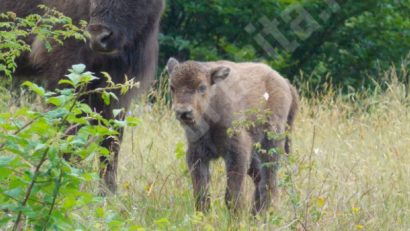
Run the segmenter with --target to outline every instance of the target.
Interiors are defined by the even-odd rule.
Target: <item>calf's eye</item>
[[[198,91],[200,93],[205,93],[207,89],[208,88],[204,85],[200,85],[202,86],[199,86]]]

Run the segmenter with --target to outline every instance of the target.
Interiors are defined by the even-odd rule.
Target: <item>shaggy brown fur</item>
[[[269,206],[276,191],[276,174],[279,155],[284,151],[289,152],[289,141],[288,133],[293,123],[297,111],[298,97],[295,88],[275,71],[263,64],[255,63],[235,63],[227,61],[209,62],[202,62],[189,61],[182,64],[172,58],[168,62],[167,68],[170,75],[170,82],[173,99],[173,107],[177,117],[180,121],[185,130],[188,141],[188,151],[187,160],[192,177],[197,209],[205,211],[209,209],[210,201],[208,190],[210,177],[209,164],[211,160],[220,157],[224,158],[226,164],[227,178],[226,202],[228,207],[236,210],[240,205],[240,197],[245,175],[249,174],[253,179],[256,187],[254,199],[253,213],[257,213]],[[234,121],[242,121],[242,128],[240,124],[235,128]],[[253,145],[259,142],[261,149],[256,150]]]
[[[31,77],[30,80],[38,82],[46,82],[49,88],[56,88],[58,82],[67,73],[67,69],[74,64],[82,63],[86,65],[88,70],[100,75],[102,71],[110,74],[114,82],[123,84],[126,74],[129,79],[133,78],[141,83],[141,88],[132,90],[125,95],[117,94],[119,101],[115,101],[109,106],[105,106],[99,95],[93,95],[84,100],[94,109],[102,113],[105,118],[113,118],[113,109],[123,108],[127,111],[131,100],[136,94],[146,88],[154,78],[158,53],[158,33],[160,16],[164,7],[164,0],[54,0],[0,0],[0,12],[13,11],[20,17],[39,12],[37,5],[42,4],[53,7],[74,19],[75,23],[82,19],[90,22],[88,29],[90,37],[86,43],[70,39],[65,42],[64,46],[55,46],[51,53],[47,52],[41,41],[35,38],[31,38],[32,48],[31,54],[26,54],[18,60],[18,68],[15,74],[16,79]],[[116,174],[119,148],[119,144],[112,139],[108,139],[102,144],[112,152],[112,158],[101,157],[102,167],[100,174],[104,179],[108,187],[112,192],[116,192]],[[91,88],[97,88],[106,86],[105,80],[100,80],[93,82]]]

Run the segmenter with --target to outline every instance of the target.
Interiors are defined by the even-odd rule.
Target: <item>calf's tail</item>
[[[293,86],[289,83],[289,86],[291,91],[292,101],[290,109],[287,120],[287,126],[285,144],[285,150],[286,154],[290,154],[291,150],[291,141],[290,134],[292,130],[293,125],[298,109],[298,104],[299,100],[298,93],[295,87]]]

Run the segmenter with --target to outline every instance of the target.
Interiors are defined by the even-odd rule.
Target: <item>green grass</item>
[[[283,158],[279,175],[280,187],[274,208],[263,217],[253,218],[249,214],[253,190],[251,179],[246,180],[244,199],[249,206],[239,217],[231,217],[224,205],[225,175],[222,161],[213,162],[211,191],[212,197],[212,210],[206,215],[195,213],[190,179],[185,162],[185,140],[183,131],[174,117],[170,109],[164,106],[151,107],[141,104],[132,112],[143,121],[140,126],[126,130],[120,155],[119,174],[119,195],[107,197],[99,208],[93,205],[73,212],[70,217],[89,230],[116,230],[116,226],[132,230],[242,230],[320,230],[410,230],[410,126],[410,97],[406,95],[406,86],[397,82],[391,75],[391,80],[387,90],[373,95],[368,92],[355,93],[349,96],[340,96],[332,91],[313,99],[302,98],[299,112],[293,134],[293,154],[288,158]],[[109,223],[111,216],[120,216],[127,222],[122,224]]]

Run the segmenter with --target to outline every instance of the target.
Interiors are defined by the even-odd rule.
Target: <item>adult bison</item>
[[[71,65],[79,63],[85,64],[90,71],[98,74],[102,72],[108,72],[115,83],[123,83],[126,76],[140,82],[141,88],[132,90],[125,95],[118,95],[118,101],[106,106],[98,96],[90,96],[87,101],[91,107],[100,112],[107,118],[113,118],[112,110],[120,108],[128,109],[130,101],[137,92],[147,87],[155,75],[158,52],[158,34],[160,17],[164,7],[164,0],[34,0],[0,0],[0,12],[13,11],[20,17],[39,12],[37,5],[41,4],[55,8],[71,18],[77,23],[80,19],[90,22],[87,29],[90,35],[88,41],[85,43],[71,39],[65,41],[64,46],[55,46],[51,52],[47,52],[41,41],[35,38],[31,38],[32,52],[18,59],[18,68],[15,74],[15,78],[26,77],[32,77],[34,81],[39,80],[46,81],[48,88],[55,88],[59,80],[64,76]],[[116,175],[118,159],[119,145],[114,139],[107,138],[102,145],[111,151],[111,158],[99,157],[102,164],[100,174],[110,191],[116,192]],[[106,83],[102,79],[93,83],[91,88],[104,87]]]
[[[244,179],[247,173],[253,178],[256,188],[255,192],[253,212],[257,213],[268,207],[276,191],[276,174],[279,155],[281,151],[289,152],[289,142],[288,133],[292,126],[297,111],[298,97],[295,88],[275,71],[263,64],[253,63],[235,63],[226,61],[212,62],[199,62],[191,61],[180,63],[174,59],[169,59],[167,67],[170,76],[170,84],[173,97],[173,106],[176,116],[185,130],[188,142],[188,149],[187,160],[192,177],[194,193],[197,210],[207,210],[211,204],[208,192],[210,174],[209,169],[210,160],[220,157],[224,158],[226,166],[227,177],[226,202],[231,209],[237,209],[240,202]],[[254,148],[254,143],[259,143],[261,148]]]

